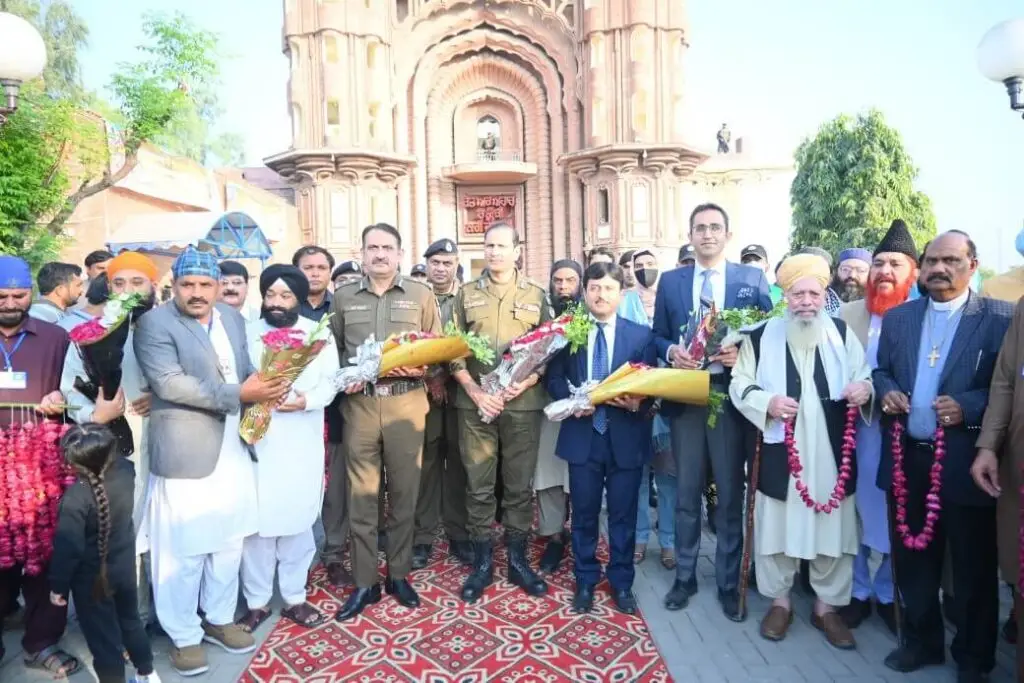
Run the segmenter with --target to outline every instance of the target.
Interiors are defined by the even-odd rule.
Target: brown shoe
[[[328,580],[333,586],[341,588],[352,584],[352,577],[341,562],[332,562],[327,565],[327,574]]]
[[[767,640],[774,641],[780,641],[784,639],[787,633],[789,627],[793,621],[793,612],[779,606],[772,606],[761,622],[760,629],[760,635]]]
[[[204,623],[203,627],[204,633],[204,641],[218,646],[231,654],[245,654],[257,649],[254,637],[241,626],[234,624],[220,626]]]
[[[811,624],[817,629],[823,632],[829,644],[838,649],[849,650],[855,649],[856,643],[853,634],[836,612],[829,612],[820,617],[817,613],[812,613]]]
[[[180,676],[189,677],[196,676],[205,673],[209,670],[208,660],[204,651],[200,645],[193,645],[180,648],[172,648],[170,654],[170,659],[172,667]]]

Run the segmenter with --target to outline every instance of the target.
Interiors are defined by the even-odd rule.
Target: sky
[[[1006,0],[687,0],[690,28],[686,81],[692,129],[687,141],[713,148],[715,130],[725,121],[750,151],[777,159],[789,159],[799,142],[836,115],[878,108],[903,137],[908,151],[920,171],[917,186],[931,197],[940,230],[956,229],[968,231],[978,243],[982,264],[999,271],[1024,262],[1012,246],[1024,223],[1024,119],[1010,110],[1004,86],[985,80],[976,69],[976,47],[987,29],[1006,18],[1024,17],[1024,2]],[[227,109],[220,126],[246,136],[247,163],[257,165],[267,156],[285,150],[291,141],[286,96],[288,65],[281,51],[283,0],[73,0],[91,30],[91,41],[82,61],[87,87],[102,89],[118,62],[134,58],[134,47],[141,42],[141,19],[143,12],[180,10],[221,36],[224,55],[222,100]]]

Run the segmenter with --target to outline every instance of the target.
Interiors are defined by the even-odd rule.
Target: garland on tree
[[[23,565],[25,573],[32,576],[41,574],[52,554],[61,497],[66,489],[75,482],[75,474],[63,459],[59,440],[68,429],[68,425],[51,421],[33,422],[27,421],[0,428],[0,569],[8,569],[17,565]]]

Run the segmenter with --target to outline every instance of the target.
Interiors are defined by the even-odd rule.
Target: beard
[[[893,308],[902,304],[908,300],[911,287],[915,285],[912,277],[901,283],[889,282],[893,284],[893,290],[882,292],[878,290],[878,283],[873,280],[869,280],[866,292],[866,303],[869,313],[876,315],[883,315]]]
[[[156,292],[153,290],[143,297],[137,305],[132,311],[132,319],[136,320],[146,313],[152,310],[156,304]]]
[[[577,300],[577,296],[564,296],[552,295],[552,304],[556,316],[562,315],[571,305],[575,304]]]
[[[287,328],[292,327],[296,324],[299,317],[299,306],[289,309],[281,307],[268,307],[264,306],[262,309],[262,318],[271,326],[277,328]]]
[[[865,288],[858,280],[851,278],[842,281],[837,275],[833,281],[832,288],[837,294],[842,302],[847,303],[863,299],[865,295]]]
[[[800,318],[788,312],[785,315],[787,342],[796,350],[805,351],[815,349],[823,338],[824,312],[819,312],[814,318]]]
[[[0,326],[11,329],[15,328],[22,324],[28,316],[28,311],[24,309],[5,309],[0,311]]]

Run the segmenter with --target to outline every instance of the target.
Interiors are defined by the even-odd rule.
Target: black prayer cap
[[[896,219],[892,223],[888,231],[873,252],[873,257],[881,253],[901,253],[906,255],[916,263],[918,263],[918,253],[908,227],[902,219]]]
[[[333,280],[343,275],[352,274],[361,274],[362,272],[359,262],[354,260],[349,260],[343,262],[336,267],[332,273],[331,278]]]
[[[554,262],[551,268],[551,274],[553,275],[558,269],[569,268],[575,271],[581,280],[583,276],[583,268],[577,261],[570,259],[564,259]]]
[[[304,273],[295,266],[283,264],[273,264],[265,269],[261,274],[259,284],[261,295],[265,296],[270,287],[278,280],[282,280],[288,287],[300,302],[307,300],[309,293],[309,283]]]
[[[441,254],[458,254],[458,248],[454,241],[447,238],[443,238],[432,243],[427,249],[423,255],[425,259],[429,258],[434,255]]]

